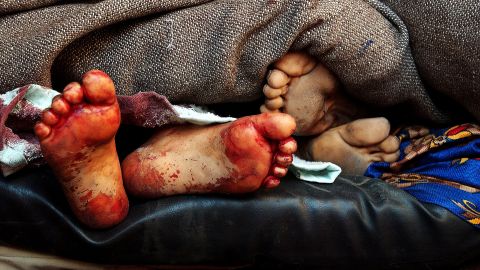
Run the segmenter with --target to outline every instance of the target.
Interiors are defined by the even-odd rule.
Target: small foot
[[[114,137],[120,124],[120,113],[112,80],[104,72],[94,69],[83,76],[82,84],[74,82],[66,86],[62,95],[55,97],[50,108],[43,113],[41,121],[35,125],[35,132],[40,141],[42,151],[48,163],[52,168],[62,186],[71,207],[76,216],[85,224],[94,228],[104,228],[112,226],[123,220],[128,211],[128,200],[123,186],[120,166],[115,146]]]
[[[311,140],[306,150],[306,155],[313,160],[334,162],[341,167],[344,173],[362,175],[371,163],[380,161],[393,162],[397,160],[400,154],[399,149],[400,142],[398,138],[389,135],[390,129],[390,125],[387,119],[383,118],[370,118],[366,119],[360,119],[344,125],[328,130],[317,137]]]
[[[126,187],[129,193],[139,196],[149,198],[177,194],[218,192],[223,193],[242,193],[255,191],[263,185],[269,188],[277,186],[280,182],[280,178],[287,174],[287,168],[292,162],[292,154],[296,151],[297,145],[291,136],[295,129],[295,121],[291,116],[279,113],[269,113],[241,118],[231,123],[204,127],[194,126],[179,126],[160,131],[141,147],[128,156],[122,163],[123,174]]]
[[[290,52],[276,62],[273,69],[270,72],[263,90],[266,98],[265,103],[260,109],[263,112],[283,112],[289,114],[294,117],[297,123],[296,135],[316,135],[328,129],[351,121],[357,113],[357,107],[340,91],[337,79],[326,67],[319,63],[313,58],[302,52]]]

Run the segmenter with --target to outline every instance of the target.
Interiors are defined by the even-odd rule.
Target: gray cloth
[[[269,65],[290,50],[304,50],[315,56],[336,73],[347,92],[362,102],[386,108],[396,108],[432,122],[445,122],[465,110],[479,121],[480,107],[475,104],[479,99],[479,74],[480,54],[479,43],[480,8],[477,0],[396,1],[358,0],[284,0],[174,0],[134,1],[130,0],[76,1],[69,3],[58,0],[2,0],[0,5],[0,91],[4,92],[29,83],[35,83],[59,89],[70,81],[80,79],[82,73],[95,68],[104,70],[114,78],[119,93],[129,95],[142,91],[155,91],[167,97],[173,102],[185,102],[203,104],[252,101],[261,97],[261,88]]]

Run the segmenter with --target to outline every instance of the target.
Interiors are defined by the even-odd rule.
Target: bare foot
[[[283,57],[274,64],[274,69],[270,71],[267,82],[263,90],[266,97],[265,104],[259,109],[263,112],[269,112],[280,111],[292,115],[295,119],[297,123],[296,135],[316,135],[330,128],[344,124],[352,120],[359,112],[359,108],[340,91],[338,82],[334,75],[325,67],[319,63],[313,58],[304,53],[298,52],[290,52]]]
[[[55,98],[52,102],[51,108],[45,111],[42,116],[42,120],[35,127],[35,133],[39,137],[42,151],[47,161],[54,171],[76,216],[85,224],[94,228],[105,228],[116,224],[123,220],[128,211],[128,200],[122,183],[121,170],[115,146],[114,138],[120,123],[120,113],[112,80],[104,73],[98,70],[94,70],[85,74],[81,84],[74,82],[66,86],[62,95]]]
[[[128,156],[122,163],[123,174],[126,188],[128,192],[138,196],[150,198],[176,194],[217,192],[222,193],[243,193],[257,190],[260,186],[273,187],[279,185],[279,178],[284,176],[287,172],[287,167],[292,163],[292,154],[296,149],[296,142],[290,137],[295,129],[295,120],[286,114],[275,113],[245,117],[231,123],[204,127],[194,126],[179,126],[160,131],[141,147]]]
[[[341,167],[343,172],[347,174],[363,174],[371,163],[379,161],[393,162],[397,160],[400,154],[399,149],[400,141],[395,137],[389,135],[390,129],[390,124],[386,118],[376,118],[360,119],[352,122],[326,131],[317,137],[311,140],[306,149],[304,154],[308,159],[333,162]]]

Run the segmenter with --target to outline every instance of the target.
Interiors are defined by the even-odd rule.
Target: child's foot
[[[295,119],[297,123],[296,135],[316,135],[332,127],[347,123],[352,120],[354,116],[358,114],[358,107],[338,90],[339,86],[336,78],[328,69],[306,54],[299,52],[290,52],[283,57],[274,64],[274,69],[270,71],[267,81],[263,91],[266,97],[265,104],[261,106],[260,111],[265,112],[280,111],[292,115]]]
[[[42,151],[47,161],[54,171],[61,184],[75,215],[85,224],[94,228],[105,228],[116,224],[123,220],[128,211],[128,200],[122,183],[121,170],[115,146],[114,138],[120,123],[120,113],[112,80],[104,72],[97,70],[92,70],[83,76],[82,85],[75,82],[66,86],[62,95],[56,97],[52,102],[51,108],[43,113],[42,119],[35,127],[35,132],[40,140]]]
[[[122,163],[125,186],[129,193],[148,198],[177,194],[217,192],[222,193],[243,193],[257,190],[260,186],[273,187],[279,185],[279,178],[284,176],[287,172],[287,167],[292,163],[292,154],[296,149],[296,142],[290,137],[295,129],[295,120],[287,114],[274,113],[245,117],[231,123],[211,126],[179,126],[160,131],[141,147],[128,156]]]
[[[369,118],[367,119],[360,119],[352,122],[326,131],[317,137],[311,140],[304,153],[308,159],[333,162],[341,167],[344,173],[362,175],[371,163],[380,161],[393,162],[397,160],[399,156],[399,148],[400,142],[398,138],[389,135],[390,129],[390,125],[387,119],[383,118]]]

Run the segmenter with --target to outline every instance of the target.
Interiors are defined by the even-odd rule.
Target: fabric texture
[[[456,118],[471,116],[480,120],[480,109],[473,101],[480,99],[478,64],[480,60],[479,41],[480,7],[477,0],[404,1],[350,0],[247,0],[243,1],[229,0],[134,1],[128,0],[79,1],[71,2],[48,0],[39,1],[9,0],[0,2],[0,91],[6,91],[26,84],[35,83],[59,89],[71,81],[78,81],[83,73],[93,68],[102,69],[112,76],[121,94],[131,95],[140,91],[154,91],[165,96],[173,103],[213,104],[223,102],[245,102],[260,98],[262,84],[269,65],[290,50],[304,50],[316,57],[336,74],[348,93],[359,101],[378,107],[403,109],[404,114],[435,122],[446,122]]]
[[[23,87],[12,90],[0,96],[0,171],[4,176],[9,175],[23,168],[28,164],[34,165],[43,158],[38,140],[33,133],[33,124],[40,119],[41,111],[49,107],[54,96],[60,94],[53,90],[44,88],[38,85],[28,85]]]
[[[401,131],[398,135],[402,141],[400,149],[401,153],[400,160],[392,163],[374,163],[367,169],[366,176],[379,178],[395,186],[404,190],[422,202],[431,203],[444,207],[462,219],[480,229],[480,126],[472,124],[463,124],[446,129],[434,129],[423,135],[418,132],[418,128],[411,128]]]

